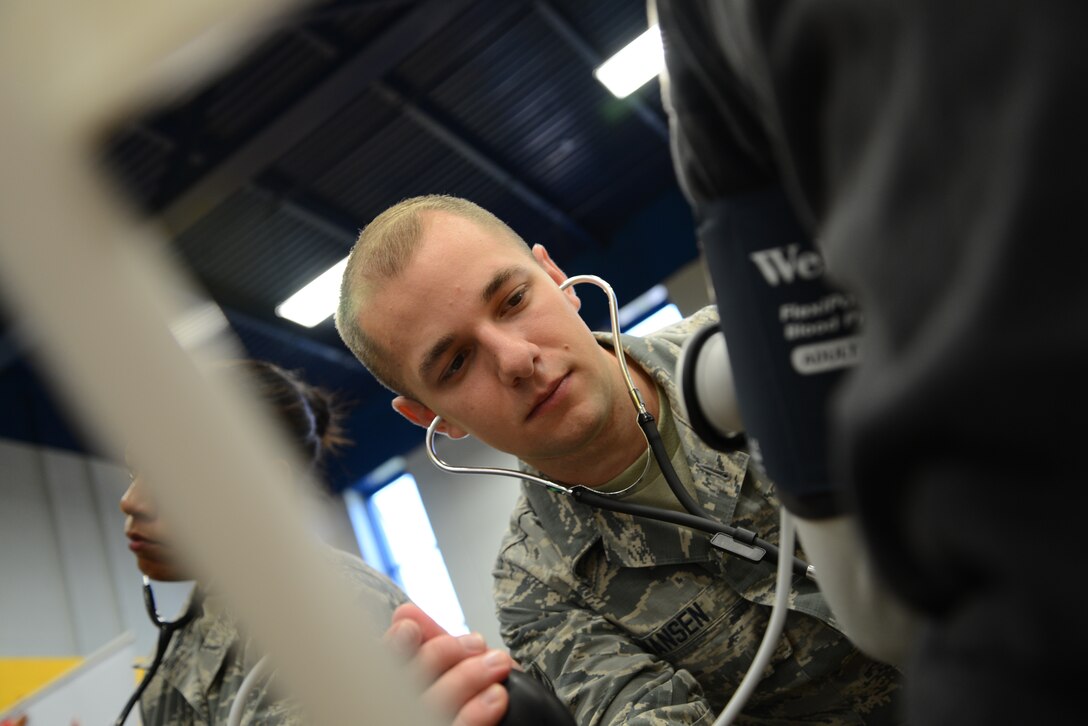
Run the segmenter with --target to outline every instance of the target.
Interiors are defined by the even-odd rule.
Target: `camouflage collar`
[[[578,560],[598,538],[602,541],[609,560],[627,567],[646,567],[659,565],[702,562],[711,558],[707,535],[673,525],[591,508],[533,484],[524,484],[525,494],[544,527],[553,534],[552,538],[571,560]],[[672,375],[682,342],[692,332],[684,327],[673,326],[664,334],[641,338],[626,336],[621,338],[624,349],[656,382],[669,398],[682,447],[692,474],[695,498],[706,511],[723,522],[731,522],[749,461],[745,452],[719,453],[702,444],[683,415]],[[700,325],[708,323],[707,319],[696,316],[680,324]],[[611,334],[594,333],[598,340],[611,347]]]
[[[206,611],[177,634],[162,668],[161,674],[165,684],[174,689],[189,703],[196,713],[208,713],[208,693],[231,649],[240,638],[234,624],[222,609],[213,609]]]
[[[627,353],[657,384],[667,397],[682,448],[689,465],[695,489],[692,493],[703,509],[722,522],[729,523],[733,517],[750,456],[742,450],[725,453],[716,451],[700,441],[684,411],[679,390],[675,383],[675,371],[682,345],[694,330],[717,318],[707,318],[708,308],[704,311],[662,331],[645,337],[621,336],[621,345]],[[595,337],[611,350],[612,335],[607,333],[594,333]]]

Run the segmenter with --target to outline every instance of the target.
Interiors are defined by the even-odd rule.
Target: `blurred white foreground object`
[[[37,362],[71,404],[88,431],[114,451],[138,451],[139,464],[177,526],[180,542],[204,577],[212,578],[274,661],[288,691],[302,702],[316,724],[436,722],[419,707],[419,688],[389,656],[376,635],[385,624],[369,623],[351,606],[342,586],[321,558],[297,511],[298,500],[286,469],[273,463],[284,455],[249,399],[206,380],[167,324],[181,320],[178,302],[191,296],[160,255],[161,239],[124,213],[91,161],[95,140],[105,123],[197,80],[253,39],[251,30],[288,5],[281,0],[194,0],[178,3],[149,3],[138,0],[7,0],[0,4],[0,138],[4,138],[0,182],[0,287],[19,326],[32,332]]]

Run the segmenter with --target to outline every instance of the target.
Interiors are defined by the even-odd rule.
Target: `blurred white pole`
[[[93,140],[105,122],[197,79],[252,38],[250,30],[286,4],[261,0],[157,2],[142,0],[7,0],[0,4],[0,245],[0,286],[20,327],[32,331],[37,359],[75,408],[88,431],[119,453],[125,446],[134,452],[197,569],[231,600],[256,638],[266,647],[286,685],[306,706],[315,724],[436,722],[419,707],[419,688],[387,654],[376,636],[383,624],[368,622],[349,603],[343,587],[324,564],[298,513],[287,472],[273,460],[282,454],[253,405],[234,390],[216,390],[171,334],[167,323],[176,319],[184,288],[162,259],[159,238],[124,213],[91,161]]]

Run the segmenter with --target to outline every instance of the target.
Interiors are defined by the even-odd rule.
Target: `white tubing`
[[[268,657],[266,656],[259,660],[244,678],[236,694],[230,710],[226,726],[241,726],[241,720],[245,710],[245,702],[258,679],[263,676],[268,668]]]
[[[780,535],[775,598],[768,626],[754,660],[738,688],[715,722],[713,726],[726,726],[732,723],[741,712],[760,681],[778,643],[788,610],[788,599],[792,583],[792,554],[794,550],[794,528],[792,520],[785,508],[780,508]]]

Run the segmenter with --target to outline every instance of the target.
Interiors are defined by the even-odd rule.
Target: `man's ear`
[[[553,281],[558,285],[566,280],[567,276],[552,259],[544,246],[540,244],[537,244],[532,247],[532,254],[539,264]],[[575,310],[579,310],[581,303],[575,291],[573,285],[564,291],[573,305]]]
[[[415,400],[404,396],[396,396],[392,402],[392,407],[402,416],[409,421],[423,428],[428,428],[436,415],[432,410]],[[443,420],[439,425],[437,431],[455,439],[467,437],[468,432],[455,425]]]

